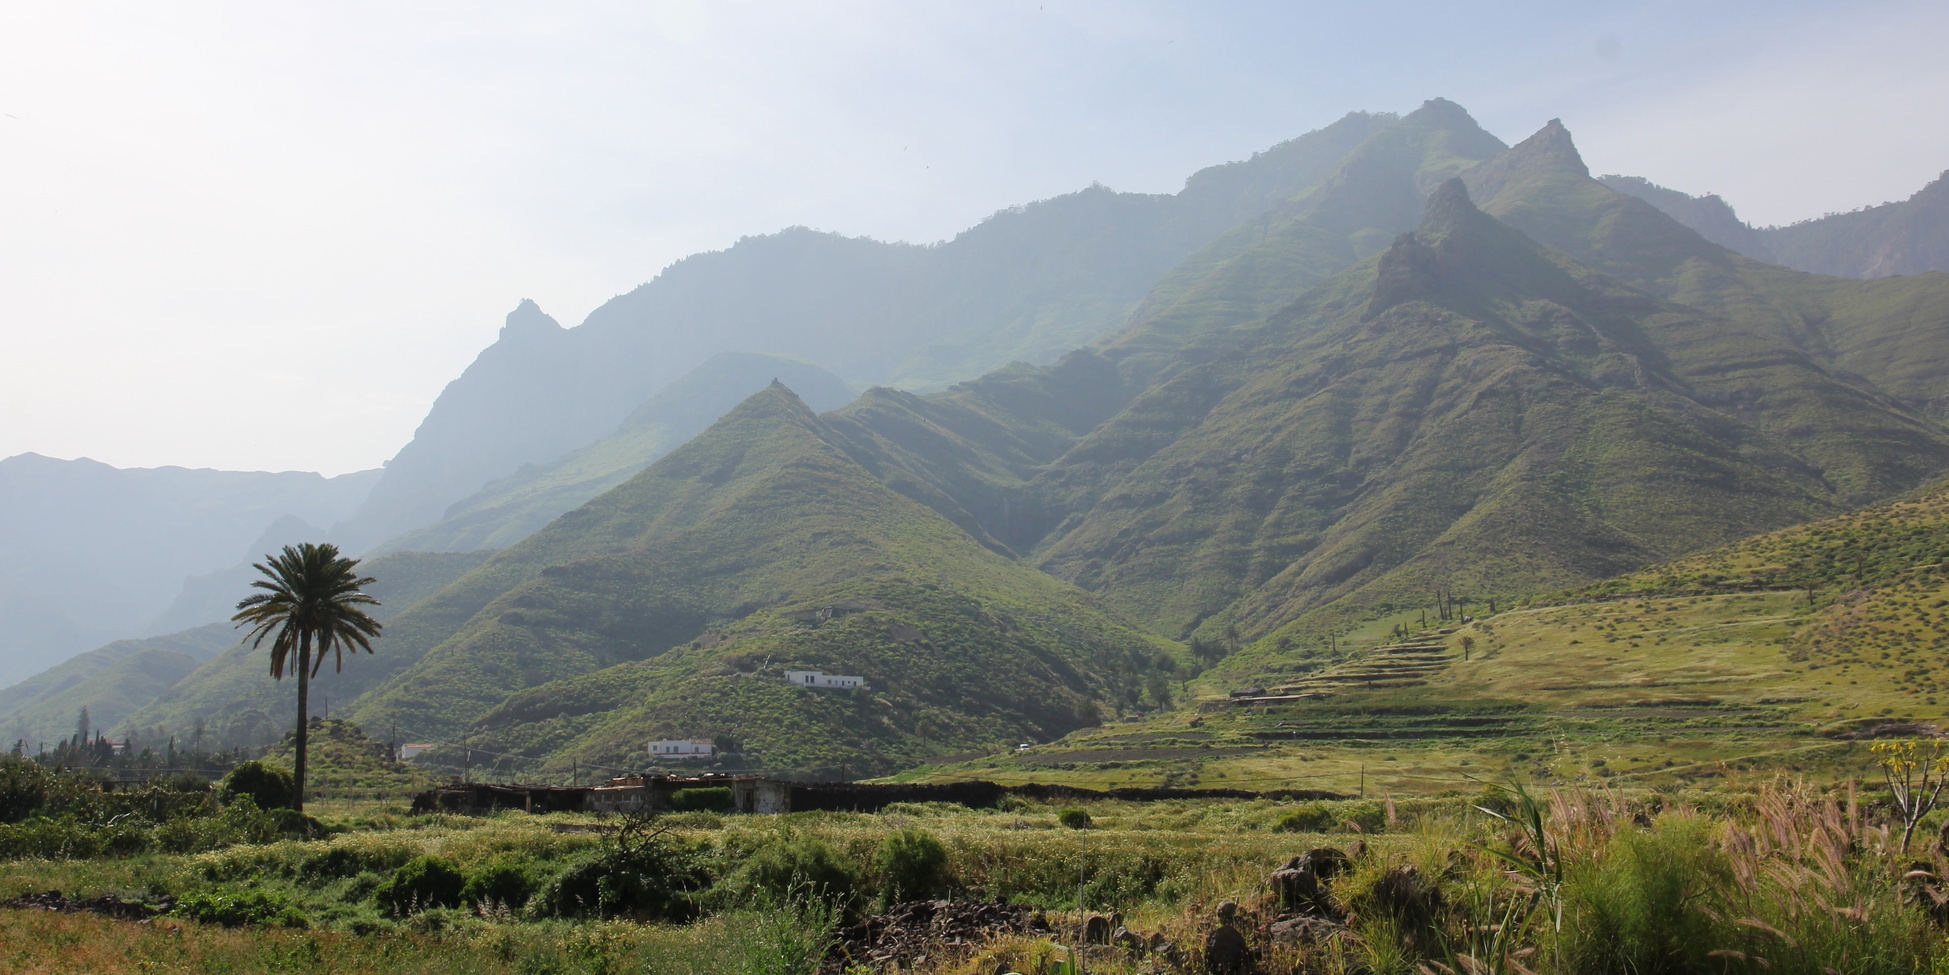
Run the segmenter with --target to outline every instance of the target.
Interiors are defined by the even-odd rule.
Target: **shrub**
[[[532,873],[522,865],[504,858],[496,858],[469,876],[461,893],[461,902],[479,907],[491,904],[517,910],[527,903],[536,886]]]
[[[1368,834],[1383,833],[1387,826],[1387,810],[1381,803],[1344,803],[1340,811],[1340,825],[1347,830]]]
[[[228,927],[258,924],[271,924],[291,928],[304,928],[310,925],[304,913],[279,896],[260,889],[246,889],[240,891],[225,893],[193,892],[182,896],[171,911],[174,915],[204,923],[213,923]]]
[[[146,852],[151,848],[152,840],[150,831],[142,826],[125,823],[119,823],[101,830],[99,834],[99,849],[104,854],[115,857],[133,856]]]
[[[340,878],[356,876],[371,871],[389,873],[412,859],[415,854],[413,847],[394,842],[351,842],[339,841],[331,844],[325,849],[309,855],[297,866],[296,875],[301,882],[316,885]]]
[[[758,902],[783,903],[802,896],[824,897],[840,904],[851,903],[859,886],[859,869],[854,862],[817,837],[804,835],[781,835],[760,846],[727,878],[720,891],[736,904]]]
[[[700,787],[675,790],[670,797],[670,806],[673,811],[682,812],[726,812],[731,809],[733,800],[732,791],[729,787]]]
[[[529,901],[527,911],[536,918],[614,917],[627,915],[647,920],[685,921],[696,915],[694,894],[707,886],[709,878],[693,845],[655,835],[649,838],[604,845],[570,864],[543,883]]]
[[[820,971],[833,941],[840,914],[830,903],[811,897],[767,910],[744,910],[727,915],[723,940],[711,946],[711,957],[700,959],[652,958],[648,970],[735,972],[752,973],[808,973]]]
[[[45,781],[45,790],[40,807],[35,815],[51,818],[69,816],[81,821],[96,822],[105,819],[105,797],[99,782],[83,771],[74,770],[51,775]]]
[[[36,763],[15,757],[0,757],[0,823],[19,823],[40,809],[54,777],[50,772]]]
[[[1300,806],[1287,814],[1278,821],[1275,828],[1282,831],[1295,832],[1326,832],[1336,823],[1332,812],[1323,805],[1316,803],[1309,803]]]
[[[191,772],[173,772],[159,774],[151,777],[146,784],[149,789],[189,795],[208,795],[214,790],[210,780],[201,775]]]
[[[174,819],[207,817],[217,811],[216,803],[206,782],[201,790],[170,788],[157,778],[141,788],[121,791],[103,795],[100,803],[101,811],[109,817],[136,817],[158,824]],[[199,781],[190,776],[181,777]]]
[[[1663,816],[1652,830],[1621,830],[1596,857],[1582,858],[1572,864],[1571,883],[1566,884],[1565,960],[1574,970],[1592,972],[1656,972],[1701,971],[1712,967],[1707,952],[1737,936],[1714,922],[1729,912],[1714,895],[1731,886],[1729,868],[1712,841],[1710,823],[1700,818]]]
[[[331,831],[318,820],[297,810],[286,808],[276,808],[264,811],[270,827],[279,834],[295,838],[312,839],[323,838]]]
[[[265,810],[290,807],[294,789],[294,783],[291,774],[280,767],[257,761],[247,761],[238,765],[224,778],[220,791],[221,800],[227,805],[244,796],[251,798],[258,809]]]
[[[461,902],[461,894],[466,882],[465,876],[445,860],[435,856],[420,856],[397,868],[388,879],[372,892],[372,900],[382,913],[392,916],[403,916],[436,907],[457,907]]]
[[[892,832],[881,842],[872,859],[872,873],[879,883],[883,900],[888,904],[930,897],[943,891],[947,885],[947,851],[940,841],[928,832],[909,827]]]
[[[99,831],[83,826],[70,815],[54,819],[39,818],[16,824],[0,824],[0,860],[36,858],[43,859],[85,859],[99,855],[101,847],[101,835]]]
[[[1061,826],[1071,829],[1088,829],[1094,827],[1093,819],[1085,810],[1078,808],[1066,808],[1059,811],[1057,815],[1057,821]]]

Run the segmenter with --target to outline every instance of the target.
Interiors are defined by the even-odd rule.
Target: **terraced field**
[[[1870,740],[1936,733],[1949,722],[1939,701],[1949,674],[1949,485],[1940,485],[1900,500],[1762,536],[1441,629],[1416,630],[1419,609],[1368,621],[1329,648],[1255,645],[1184,686],[1180,709],[1086,730],[1031,750],[916,770],[909,778],[985,777],[1012,782],[1055,778],[1084,785],[1191,785],[1407,793],[1478,789],[1482,779],[1667,786],[1701,778],[1782,773],[1826,779],[1871,774]]]
[[[1265,673],[1237,688],[1192,685],[1197,702],[1178,712],[1086,731],[1027,752],[920,770],[916,778],[982,777],[1029,782],[1059,774],[1079,784],[1324,788],[1348,793],[1470,791],[1510,775],[1541,782],[1595,781],[1655,785],[1757,771],[1787,771],[1832,778],[1869,769],[1864,739],[1937,721],[1933,695],[1903,676],[1907,662],[1863,659],[1829,663],[1794,651],[1793,638],[1823,619],[1799,592],[1777,591],[1689,595],[1555,604],[1514,610],[1453,629],[1417,633],[1407,640],[1352,647],[1342,661],[1292,676],[1304,659],[1272,659]],[[1474,645],[1464,660],[1464,637]]]

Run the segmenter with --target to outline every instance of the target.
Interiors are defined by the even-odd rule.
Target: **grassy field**
[[[379,909],[389,879],[429,856],[472,878],[498,866],[556,876],[615,850],[617,820],[577,814],[407,817],[396,803],[328,802],[311,811],[339,833],[321,839],[242,843],[196,854],[0,861],[0,900],[55,887],[76,896],[272,903],[278,910],[240,919],[166,914],[143,922],[40,910],[0,909],[0,969],[9,972],[652,972],[812,972],[841,927],[890,898],[889,837],[923,835],[943,852],[920,895],[1029,905],[1042,911],[1051,930],[928,944],[925,955],[846,971],[1074,973],[1077,924],[1087,914],[1116,912],[1116,923],[1168,945],[1147,953],[1107,946],[1085,948],[1081,967],[1104,973],[1198,972],[1220,901],[1240,905],[1235,925],[1264,972],[1538,971],[1543,972],[1940,971],[1944,935],[1925,906],[1948,861],[1923,841],[1902,854],[1897,831],[1853,794],[1744,777],[1710,791],[1642,792],[1577,787],[1533,796],[1492,789],[1464,798],[1306,803],[1206,800],[1099,802],[1071,809],[1013,801],[1000,810],[913,803],[874,814],[803,813],[764,817],[690,813],[666,818],[658,843],[693,854],[701,883],[689,916],[546,917],[547,882],[521,907],[486,899],[458,907]],[[1353,855],[1317,902],[1282,904],[1271,872],[1302,852],[1329,844]],[[763,878],[781,863],[796,864],[791,877],[824,876],[823,897],[796,900]],[[1274,923],[1299,917],[1314,926],[1306,939],[1282,936]]]
[[[1836,660],[1795,659],[1793,639],[1821,621],[1798,592],[1766,592],[1679,596],[1524,608],[1399,643],[1356,644],[1344,661],[1325,665],[1317,657],[1277,661],[1243,684],[1266,689],[1265,701],[1231,702],[1220,687],[1203,687],[1200,706],[1143,721],[1093,729],[1026,752],[919,770],[910,779],[989,778],[1013,783],[1051,778],[1088,786],[1163,785],[1252,789],[1309,788],[1372,795],[1473,791],[1482,780],[1516,776],[1547,783],[1609,782],[1655,787],[1719,777],[1728,769],[1778,768],[1833,781],[1869,770],[1867,742],[1836,737],[1886,724],[1940,719],[1931,687],[1906,679],[1907,660],[1859,654]],[[1460,644],[1465,637],[1473,644],[1465,662]]]

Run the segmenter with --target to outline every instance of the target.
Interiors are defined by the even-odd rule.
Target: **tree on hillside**
[[[258,647],[266,636],[274,634],[270,665],[272,678],[281,680],[288,666],[298,677],[293,808],[302,811],[306,783],[309,681],[317,674],[327,649],[335,654],[335,669],[342,669],[342,653],[346,647],[371,653],[370,639],[378,635],[382,625],[370,617],[363,607],[380,605],[361,589],[375,580],[356,574],[357,560],[341,557],[335,545],[303,543],[253,566],[267,578],[254,581],[252,587],[263,590],[240,601],[232,621],[253,627],[247,637]]]

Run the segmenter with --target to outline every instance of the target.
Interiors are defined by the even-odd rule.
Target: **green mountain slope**
[[[467,729],[537,758],[622,761],[635,756],[654,727],[672,734],[734,733],[781,761],[827,760],[882,769],[935,748],[1016,735],[1051,736],[1094,719],[1096,703],[1118,693],[1117,676],[1147,671],[1167,645],[1113,619],[1079,591],[985,548],[940,515],[886,487],[850,458],[822,422],[783,386],[772,386],[738,407],[703,435],[610,492],[501,554],[422,608],[429,611],[465,597],[481,604],[470,620],[357,707],[357,721],[396,723],[422,737],[449,738]],[[874,693],[828,697],[790,686],[781,677],[787,667],[823,668],[867,676]],[[838,618],[820,623],[816,610],[834,607]],[[926,727],[899,719],[920,714]]]
[[[1506,595],[1600,578],[1636,564],[1832,511],[1836,494],[1788,443],[1699,397],[1680,373],[1670,338],[1723,325],[1688,308],[1644,296],[1544,249],[1472,207],[1460,183],[1449,183],[1431,201],[1422,227],[1375,260],[1324,285],[1269,322],[1209,335],[1201,362],[1159,386],[1079,443],[1055,469],[1081,463],[1122,473],[1038,552],[1043,567],[1096,592],[1161,632],[1186,635],[1235,623],[1250,637],[1266,635],[1310,609],[1348,598],[1364,609],[1414,598],[1437,583]],[[1949,464],[1949,438],[1917,420],[1895,417],[1915,438],[1901,464],[1936,469]],[[1818,391],[1845,400],[1850,387],[1830,381]]]
[[[202,720],[223,744],[263,745],[275,741],[280,723],[289,725],[294,689],[269,677],[267,651],[236,642],[238,632],[227,623],[216,623],[192,632],[209,635],[221,649],[186,676],[147,699],[116,730],[167,728],[183,730]],[[368,590],[381,604],[373,614],[388,625],[381,639],[374,644],[375,655],[348,659],[342,672],[323,674],[314,690],[314,708],[322,709],[330,701],[346,703],[372,682],[388,660],[388,641],[399,641],[399,617],[487,560],[491,552],[398,553],[362,561],[360,568],[377,580]],[[117,691],[133,700],[133,692]]]
[[[1893,399],[1915,413],[1942,419],[1942,400],[1949,390],[1949,274],[1938,272],[1872,280],[1826,277],[1759,262],[1710,243],[1644,201],[1613,190],[1590,177],[1566,129],[1554,121],[1535,136],[1463,176],[1482,208],[1541,242],[1635,286],[1735,323],[1744,342],[1773,342],[1837,377],[1863,380],[1880,397]],[[1763,421],[1787,427],[1806,426],[1809,417],[1782,403],[1755,401],[1750,411]],[[1863,471],[1844,475],[1861,483],[1843,486],[1856,503],[1887,495],[1893,485]],[[1725,379],[1726,396],[1756,394],[1755,385]],[[1832,465],[1845,468],[1862,462],[1838,456]],[[1845,423],[1829,425],[1854,436]]]
[[[29,743],[58,741],[75,733],[77,717],[86,707],[92,727],[101,731],[118,726],[126,717],[163,694],[198,668],[202,661],[186,653],[161,647],[145,646],[113,661],[78,683],[33,702],[4,719],[10,739]]]
[[[91,725],[103,730],[114,728],[123,718],[145,705],[234,642],[234,632],[226,625],[216,624],[158,637],[117,641],[75,657],[15,685],[0,690],[0,731],[9,742],[23,740],[31,746],[42,741],[52,742],[72,736],[81,707],[89,708]]]
[[[725,353],[716,356],[649,399],[608,436],[547,463],[528,466],[453,504],[441,521],[377,546],[374,551],[462,551],[504,547],[519,541],[562,514],[621,483],[664,454],[698,434],[733,407],[771,381],[780,381],[799,392],[820,412],[846,404],[855,394],[837,377],[815,365],[781,357],[749,353]]]
[[[603,437],[650,397],[718,353],[762,351],[819,363],[850,382],[933,390],[1017,360],[1045,361],[1119,326],[1162,274],[1220,234],[1316,181],[1350,149],[1395,117],[1358,113],[1242,161],[1199,171],[1175,194],[1120,193],[1098,186],[998,212],[951,239],[927,246],[846,237],[801,227],[741,239],[723,250],[691,255],[592,312],[579,327],[565,329],[530,302],[515,309],[495,343],[446,388],[409,443],[390,462],[367,502],[340,532],[355,549],[437,522],[449,506],[526,463],[543,464]]]
[[[1047,365],[1012,364],[929,396],[878,387],[820,416],[779,385],[747,399],[694,439],[480,563],[391,621],[380,653],[333,677],[330,692],[358,722],[504,756],[510,773],[556,772],[575,762],[635,766],[646,738],[730,736],[771,767],[858,774],[1011,738],[1049,739],[1112,707],[1155,711],[1174,696],[1173,638],[1230,650],[1200,687],[1330,676],[1343,695],[1355,684],[1434,680],[1447,658],[1416,640],[1383,650],[1378,638],[1448,591],[1499,603],[1571,587],[1904,492],[1949,469],[1949,433],[1939,419],[1945,274],[1863,282],[1763,266],[1703,238],[1649,204],[1592,180],[1560,123],[1505,151],[1453,105],[1440,101],[1371,129],[1269,213],[1250,218],[1164,280],[1118,335]],[[280,706],[256,661],[207,667],[171,692],[175,716]],[[505,484],[517,508],[567,483],[589,491],[626,468],[612,460],[650,441],[647,435]],[[817,695],[784,682],[795,667],[864,675],[870,690]],[[1332,652],[1344,635],[1378,656],[1371,666]],[[1725,674],[1765,665],[1743,649]],[[1559,606],[1537,632],[1568,624]]]
[[[1133,382],[1148,382],[1189,341],[1210,330],[1265,317],[1322,280],[1386,248],[1397,234],[1415,227],[1428,192],[1440,182],[1501,152],[1506,146],[1479,127],[1461,106],[1436,98],[1400,120],[1368,136],[1317,183],[1219,237],[1164,276],[1105,350]]]
[[[1949,687],[1949,484],[1940,483],[1900,500],[1773,532],[1402,640],[1385,633],[1404,617],[1386,618],[1349,635],[1340,659],[1310,647],[1268,655],[1230,673],[1231,684],[1208,684],[1202,706],[1143,723],[1089,730],[1026,754],[926,770],[933,775],[1109,785],[1190,784],[1263,788],[1294,786],[1390,793],[1465,790],[1512,775],[1533,781],[1660,785],[1750,772],[1824,778],[1868,774],[1872,737],[1922,735],[1943,727]],[[1259,699],[1231,703],[1224,691],[1251,686],[1265,690]]]

